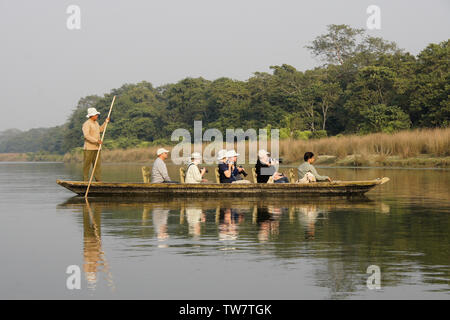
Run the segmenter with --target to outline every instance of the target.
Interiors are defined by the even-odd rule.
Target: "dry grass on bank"
[[[0,162],[20,162],[27,161],[27,155],[23,153],[0,153]]]
[[[280,142],[280,153],[288,162],[297,162],[303,158],[304,152],[311,151],[318,154],[334,156],[338,159],[343,159],[348,156],[355,155],[361,157],[377,156],[377,161],[382,162],[385,158],[394,156],[406,159],[426,155],[434,157],[443,157],[450,156],[450,128],[443,129],[424,129],[407,131],[403,131],[392,134],[379,133],[362,136],[352,135],[337,137],[332,137],[315,140],[285,140]]]
[[[156,157],[156,152],[159,147],[164,147],[169,150],[173,147],[167,146],[155,146],[143,148],[116,149],[107,149],[107,145],[103,150],[101,156],[103,162],[119,163],[126,162],[134,162],[143,163],[152,160]],[[64,156],[64,162],[80,162],[83,158],[83,154],[81,149],[74,152],[66,153]]]
[[[450,128],[443,129],[421,129],[388,134],[380,133],[361,136],[353,135],[307,140],[280,140],[280,154],[286,164],[301,162],[306,151],[311,151],[319,155],[328,155],[332,162],[339,164],[360,165],[375,163],[383,165],[390,165],[386,162],[401,163],[402,159],[410,159],[406,166],[414,166],[415,161],[410,160],[414,158],[427,157],[450,157]],[[162,147],[173,149],[169,146],[153,146],[155,147],[108,150],[104,149],[102,156],[103,162],[147,162],[155,158],[157,148]],[[64,162],[77,162],[82,160],[82,152],[72,152],[64,156]],[[444,164],[439,166],[447,166],[448,158]],[[346,161],[350,158],[354,160]]]

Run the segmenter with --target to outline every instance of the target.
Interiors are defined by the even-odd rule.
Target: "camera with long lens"
[[[242,169],[243,169],[240,173],[245,177],[247,177],[248,173],[246,173],[245,169],[241,166],[238,167]]]
[[[275,163],[282,164],[283,162],[283,158],[276,159],[270,158],[269,159],[269,163]]]

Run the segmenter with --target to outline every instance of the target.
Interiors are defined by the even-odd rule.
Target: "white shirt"
[[[186,173],[185,179],[185,183],[200,183],[202,180],[202,176],[199,169],[197,165],[193,163],[190,163]]]

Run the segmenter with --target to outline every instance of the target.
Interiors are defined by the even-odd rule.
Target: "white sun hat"
[[[231,150],[226,152],[226,157],[229,158],[237,156],[239,156],[239,154],[234,151],[236,150]]]
[[[191,154],[191,159],[202,159],[202,157],[200,153],[196,152],[195,152]]]
[[[223,149],[219,151],[217,155],[218,155],[217,158],[217,160],[221,160],[226,157],[226,155],[227,151],[224,149]]]
[[[87,116],[85,117],[89,118],[96,115],[100,114],[101,113],[97,111],[96,108],[88,108],[87,112],[88,112]]]
[[[260,151],[259,149],[258,156],[261,158],[265,157],[265,156],[270,154],[270,153],[263,149],[261,149]]]
[[[159,148],[157,151],[157,156],[161,155],[163,153],[167,153],[170,151],[164,148]]]

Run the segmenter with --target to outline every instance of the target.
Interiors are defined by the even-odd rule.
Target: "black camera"
[[[241,166],[238,167],[242,169],[242,171],[240,173],[245,177],[248,175],[245,170],[245,169]]]
[[[282,164],[283,162],[283,158],[276,159],[270,158],[269,157],[269,162],[271,163],[275,163]]]

